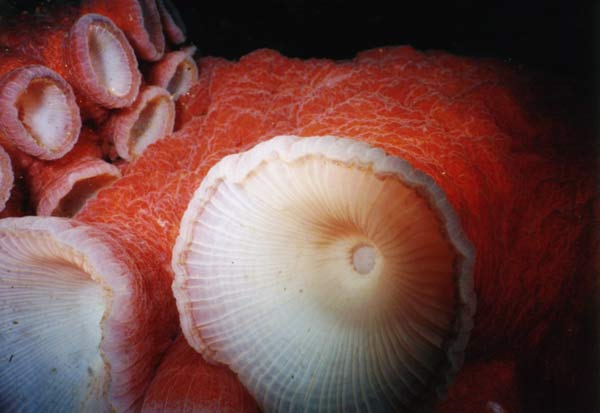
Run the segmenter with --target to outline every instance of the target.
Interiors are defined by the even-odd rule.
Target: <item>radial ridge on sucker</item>
[[[58,10],[54,13],[26,15],[0,29],[0,44],[9,48],[18,53],[28,56],[55,71],[73,86],[82,109],[95,105],[106,108],[117,108],[127,106],[135,100],[141,82],[141,78],[135,54],[124,33],[107,17],[97,14],[83,14],[77,9]]]
[[[110,156],[116,156],[129,161],[141,155],[148,146],[170,134],[173,130],[175,119],[175,105],[171,94],[165,89],[159,86],[143,85],[137,100],[132,105],[113,114],[103,127],[102,134],[107,142],[113,145],[115,153]]]
[[[183,218],[173,254],[174,288],[183,330],[190,344],[207,358],[230,366],[266,411],[406,411],[446,387],[450,376],[458,369],[469,334],[474,306],[472,275],[474,253],[442,191],[428,177],[400,159],[360,141],[330,137],[303,138],[284,136],[268,140],[241,154],[228,156],[211,168],[194,195]]]
[[[51,407],[57,411],[137,411],[160,350],[147,345],[156,339],[149,332],[146,312],[148,307],[145,288],[141,282],[139,270],[116,240],[100,229],[69,219],[50,217],[24,217],[0,219],[0,303],[0,324],[2,333],[0,337],[0,411],[39,411]]]
[[[155,0],[123,0],[119,1],[101,0],[83,0],[81,6],[82,11],[89,13],[97,13],[106,16],[116,23],[117,26],[121,28],[129,40],[138,55],[142,60],[153,61],[157,61],[163,56],[165,49],[165,39],[158,7]]]
[[[14,183],[14,174],[11,159],[8,153],[0,145],[0,211],[4,210],[8,200],[10,198]]]
[[[196,48],[195,46],[190,46],[183,49],[165,54],[164,58],[155,64],[148,76],[149,83],[165,88],[170,92],[175,101],[182,95],[186,93],[198,80],[198,70],[197,65],[193,58]]]
[[[30,187],[32,201],[35,205],[37,214],[41,216],[58,216],[71,217],[82,208],[85,203],[94,197],[99,190],[121,177],[121,173],[118,167],[103,160],[101,142],[97,134],[85,127],[74,149],[64,157],[52,163],[37,161],[30,161],[25,174]]]
[[[137,96],[141,81],[141,75],[137,67],[137,61],[131,47],[123,34],[112,21],[105,17],[97,14],[86,14],[77,20],[70,31],[71,51],[70,57],[73,72],[77,75],[77,83],[82,90],[97,103],[109,108],[118,108],[130,105]]]
[[[7,144],[35,157],[46,160],[58,159],[72,149],[79,135],[81,124],[80,112],[71,86],[59,75],[45,66],[37,65],[26,65],[13,69],[0,78],[0,132]]]

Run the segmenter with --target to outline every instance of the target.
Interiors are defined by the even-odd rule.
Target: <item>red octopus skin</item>
[[[105,108],[116,108],[128,106],[136,99],[141,81],[141,77],[134,52],[122,31],[109,19],[103,16],[83,13],[77,8],[72,7],[47,12],[42,14],[24,15],[4,26],[0,32],[0,45],[8,47],[21,54],[30,56],[48,66],[62,76],[74,87],[85,118],[102,119],[105,115]],[[111,77],[103,74],[104,66],[94,70],[90,65],[97,64],[89,55],[94,52],[104,52],[96,49],[94,43],[89,41],[90,27],[94,28],[113,41],[123,62],[129,80],[123,85],[119,85],[117,94],[113,93],[110,88],[99,86],[102,79]]]
[[[204,412],[237,413],[258,413],[259,409],[255,402],[233,373],[226,366],[209,364],[191,347],[187,343],[183,335],[180,335],[166,353],[154,378],[146,392],[141,412],[200,413]]]
[[[160,272],[166,286],[170,280],[169,262],[180,219],[190,198],[210,167],[224,156],[250,148],[257,143],[279,134],[312,135],[333,135],[363,140],[409,162],[415,167],[429,174],[444,191],[478,253],[474,273],[478,305],[469,352],[476,354],[496,351],[533,353],[548,327],[548,313],[555,319],[575,317],[592,284],[584,269],[590,255],[586,245],[591,218],[592,179],[586,173],[592,161],[579,151],[561,152],[557,147],[572,147],[573,136],[563,123],[548,115],[545,97],[535,80],[498,62],[457,57],[439,52],[421,53],[409,47],[371,49],[346,62],[288,59],[271,50],[258,50],[234,63],[212,58],[199,60],[200,83],[178,102],[180,132],[149,147],[142,157],[125,169],[125,177],[85,206],[77,218],[107,227],[128,227],[128,236],[122,236],[125,246],[152,271]]]
[[[437,409],[438,413],[451,413],[455,412],[472,413],[518,413],[524,411],[519,403],[519,394],[516,363],[512,360],[493,360],[485,362],[476,362],[466,365],[458,374],[454,383],[445,399],[438,404]]]
[[[31,197],[38,215],[71,216],[81,208],[89,198],[92,198],[97,191],[120,177],[120,170],[115,166],[110,164],[102,159],[102,143],[95,133],[88,128],[84,128],[78,142],[70,153],[55,162],[47,162],[31,160],[27,168],[26,174],[29,185]]]

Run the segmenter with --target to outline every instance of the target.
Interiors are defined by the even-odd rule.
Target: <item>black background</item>
[[[421,50],[440,49],[463,55],[498,58],[511,61],[535,70],[563,75],[587,81],[594,81],[600,49],[600,30],[594,29],[600,21],[600,7],[597,1],[541,0],[502,1],[464,0],[440,2],[422,1],[397,1],[289,0],[248,0],[241,2],[218,0],[207,1],[187,0],[171,0],[180,11],[188,29],[189,37],[199,48],[201,55],[212,55],[235,59],[255,49],[264,47],[273,48],[290,57],[325,57],[337,59],[352,58],[358,51],[381,46],[409,44]],[[7,18],[24,10],[32,11],[40,4],[78,3],[70,0],[0,0],[0,16]]]
[[[262,0],[240,2],[173,0],[187,25],[190,37],[204,55],[215,55],[235,59],[257,48],[266,47],[277,49],[285,55],[296,57],[326,57],[338,59],[351,58],[357,51],[387,45],[409,44],[419,49],[441,49],[464,55],[494,57],[522,64],[533,69],[591,80],[594,75],[594,58],[600,50],[600,43],[594,40],[598,33],[594,29],[599,10],[596,2],[582,2],[564,0],[502,1],[461,0],[452,2],[439,2],[369,1],[353,2],[338,0],[305,1],[297,0]]]

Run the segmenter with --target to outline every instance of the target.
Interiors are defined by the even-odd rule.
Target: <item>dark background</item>
[[[541,0],[511,0],[501,1],[465,0],[438,2],[413,0],[409,2],[398,0],[393,1],[293,0],[247,0],[239,2],[220,0],[205,1],[191,0],[170,0],[180,11],[188,29],[189,37],[199,48],[202,55],[213,55],[235,59],[257,48],[270,47],[292,57],[325,57],[337,59],[352,58],[357,51],[387,45],[409,44],[419,49],[440,49],[463,55],[498,58],[511,61],[533,69],[591,81],[595,76],[596,59],[600,53],[599,30],[594,30],[600,21],[600,8],[597,1]],[[36,6],[78,2],[69,0],[0,0],[0,16],[7,18],[24,10],[33,11]]]
[[[236,3],[223,1],[171,0],[181,11],[190,36],[203,55],[216,55],[235,59],[257,48],[266,47],[277,49],[285,55],[296,57],[326,57],[338,59],[351,58],[357,51],[387,45],[409,44],[419,49],[441,49],[464,55],[492,57],[508,60],[542,71],[589,79],[594,75],[594,58],[600,51],[600,43],[596,41],[595,23],[599,23],[597,2],[589,1],[547,0],[496,1],[462,0],[451,2],[411,1],[368,1],[354,2],[339,0],[259,0]]]

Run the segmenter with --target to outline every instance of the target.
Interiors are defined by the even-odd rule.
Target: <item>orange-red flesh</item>
[[[103,174],[78,181],[72,188],[70,192],[62,199],[60,201],[59,205],[52,211],[51,215],[55,216],[70,217],[74,216],[83,206],[87,201],[95,195],[98,191],[119,178],[118,176],[107,174]]]
[[[208,413],[212,412],[231,413],[250,413],[259,411],[257,404],[240,383],[236,376],[226,366],[210,364],[203,359],[201,355],[188,345],[184,337],[180,335],[166,353],[146,393],[141,412],[146,413]]]
[[[27,162],[26,169],[26,174],[37,215],[72,216],[99,190],[121,176],[119,169],[103,160],[100,142],[96,134],[87,128],[82,131],[82,135],[75,147],[69,154],[59,160],[51,162],[45,162],[33,160],[21,160],[21,163]]]
[[[476,247],[475,285],[480,301],[475,334],[498,345],[511,343],[510,337],[522,337],[545,320],[549,308],[569,313],[568,307],[555,305],[564,301],[563,292],[584,284],[565,274],[574,274],[567,268],[576,267],[590,217],[591,178],[584,174],[587,159],[581,156],[566,160],[553,149],[553,142],[570,139],[563,128],[557,128],[553,120],[536,111],[536,102],[543,100],[527,84],[534,81],[498,63],[460,58],[441,53],[423,54],[406,47],[366,51],[351,62],[337,64],[326,60],[303,61],[287,59],[272,51],[257,51],[234,63],[210,58],[200,61],[200,84],[179,105],[184,128],[172,138],[156,144],[129,172],[108,199],[99,198],[87,214],[105,220],[101,212],[116,200],[123,201],[120,214],[126,214],[128,199],[135,199],[142,194],[155,200],[158,194],[170,194],[158,200],[159,210],[170,211],[164,227],[156,226],[154,231],[167,234],[166,245],[173,245],[177,223],[193,190],[212,165],[223,156],[245,149],[266,138],[285,133],[304,135],[332,134],[363,139],[405,159],[419,169],[425,171],[441,186],[460,217],[463,228]],[[535,235],[536,242],[517,236],[524,231]],[[555,236],[560,227],[561,238]]]
[[[137,236],[138,250],[153,266],[168,265],[181,218],[191,196],[211,166],[224,156],[250,148],[256,143],[279,134],[315,135],[332,134],[366,141],[404,159],[431,176],[443,190],[460,218],[461,227],[476,246],[475,285],[480,307],[475,319],[473,352],[495,349],[534,351],[538,334],[543,336],[549,311],[555,318],[570,317],[583,300],[570,298],[589,295],[589,278],[579,276],[582,263],[586,262],[585,235],[590,225],[589,205],[591,196],[590,159],[575,149],[567,155],[555,149],[574,141],[562,119],[569,118],[568,107],[560,107],[559,115],[547,117],[542,103],[548,98],[534,79],[496,62],[461,58],[442,53],[421,53],[407,47],[376,49],[362,53],[350,62],[286,59],[274,51],[260,50],[235,63],[213,58],[200,59],[200,83],[179,101],[181,132],[150,147],[144,155],[126,169],[124,177],[89,203],[79,215],[89,222],[115,226],[127,221]]]
[[[108,18],[95,14],[82,14],[78,8],[66,8],[47,14],[24,15],[4,27],[0,32],[0,44],[13,49],[17,52],[33,58],[54,70],[72,85],[84,109],[85,117],[96,112],[95,106],[115,108],[129,105],[137,95],[141,79],[134,52],[122,31]]]
[[[173,130],[175,119],[175,107],[172,97],[166,89],[157,86],[143,85],[136,101],[130,106],[112,114],[102,128],[101,134],[112,149],[108,151],[111,158],[119,157],[127,161],[133,160],[141,155],[148,146],[170,134]]]
[[[524,411],[520,399],[520,391],[517,373],[517,363],[513,360],[493,360],[485,362],[475,362],[468,364],[458,373],[455,383],[444,400],[437,405],[435,411],[439,413],[467,412],[472,413],[516,413]]]

